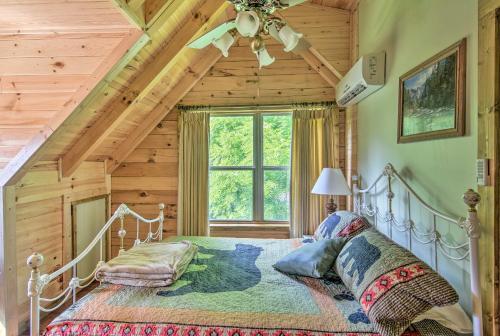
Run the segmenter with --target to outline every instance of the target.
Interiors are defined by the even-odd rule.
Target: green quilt
[[[155,335],[178,336],[244,336],[339,335],[351,336],[362,335],[376,335],[370,322],[352,295],[344,286],[338,277],[330,271],[323,280],[285,275],[275,270],[271,267],[277,260],[302,244],[298,239],[283,240],[247,239],[192,237],[178,237],[174,240],[189,239],[199,246],[199,252],[181,278],[172,286],[161,288],[142,288],[103,284],[83,298],[52,322],[46,330],[46,335]],[[405,335],[456,335],[434,322],[426,321],[412,327]]]

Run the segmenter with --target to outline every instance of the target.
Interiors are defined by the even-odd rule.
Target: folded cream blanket
[[[188,241],[182,241],[178,242],[142,244],[134,247],[129,250],[121,252],[118,256],[105,263],[97,270],[96,279],[103,282],[123,285],[147,287],[161,287],[170,285],[182,275],[197,252],[197,246]]]

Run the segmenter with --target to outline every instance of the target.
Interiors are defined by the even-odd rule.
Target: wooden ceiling
[[[10,39],[4,34],[5,42],[18,45],[6,52],[0,47],[0,56],[18,65],[16,73],[13,66],[0,65],[2,76],[0,102],[0,112],[7,116],[5,125],[0,120],[0,159],[4,165],[11,160],[0,177],[0,183],[15,183],[36,160],[61,160],[62,174],[68,177],[83,160],[107,161],[108,171],[112,171],[178,103],[226,103],[227,92],[239,91],[239,95],[259,98],[253,102],[279,102],[279,98],[267,99],[268,93],[273,91],[272,97],[281,96],[278,92],[288,90],[283,102],[293,96],[300,101],[333,99],[333,85],[349,66],[350,22],[349,9],[356,0],[313,0],[283,12],[283,16],[299,31],[304,33],[313,46],[299,55],[287,54],[276,44],[269,41],[269,48],[277,57],[276,64],[260,71],[256,71],[256,62],[243,38],[230,50],[231,58],[221,60],[220,52],[213,47],[197,50],[185,48],[186,43],[235,15],[233,8],[225,0],[115,0],[129,17],[127,21],[112,4],[110,0],[77,0],[70,2],[63,0],[29,0],[39,8],[34,13],[43,13],[52,18],[49,29],[62,28],[61,12],[67,19],[71,9],[84,14],[85,18],[67,20],[64,32],[36,32],[38,39],[31,38],[39,28],[28,26],[29,33],[14,33],[12,26],[6,25],[16,39]],[[124,52],[120,41],[138,39],[138,33],[130,22],[136,22],[145,31],[141,41],[122,58],[120,66],[110,73],[92,90],[98,80],[104,76],[103,64],[114,63]],[[4,81],[6,74],[31,78],[31,84],[8,85],[14,80]],[[6,0],[10,15],[15,19],[19,0]],[[27,36],[31,47],[16,49]],[[210,101],[204,100],[206,91],[214,91],[207,96],[221,97]],[[67,5],[66,12],[56,6],[62,4]],[[90,78],[94,79],[93,85],[85,85]],[[11,135],[4,135],[3,128],[11,131]],[[14,161],[10,159],[22,149]],[[244,99],[233,102],[253,101]],[[256,77],[259,83],[252,84]]]
[[[45,128],[54,128],[58,126],[57,120],[69,115],[88,93],[133,44],[141,35],[140,30],[128,21],[115,5],[107,0],[91,0],[70,2],[63,0],[2,0],[0,6],[0,170],[11,161],[30,140]]]

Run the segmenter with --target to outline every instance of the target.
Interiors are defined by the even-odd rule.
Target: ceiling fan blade
[[[298,5],[307,1],[308,0],[280,0],[279,2],[285,7],[292,7]]]
[[[220,25],[209,32],[205,34],[191,42],[187,44],[187,47],[197,49],[202,49],[206,47],[229,31],[236,28],[235,20],[231,20]]]

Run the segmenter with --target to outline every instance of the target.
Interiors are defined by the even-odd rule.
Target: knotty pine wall
[[[240,39],[230,50],[228,58],[221,58],[179,103],[186,105],[223,105],[288,104],[296,102],[309,102],[332,101],[335,97],[335,90],[297,54],[283,52],[283,46],[272,40],[266,41],[270,53],[276,57],[276,62],[270,66],[260,69],[246,39]],[[122,202],[148,216],[156,216],[158,202],[166,203],[166,235],[176,234],[178,168],[177,153],[177,112],[168,115],[163,121],[112,175],[112,208],[115,209]],[[305,35],[309,42],[341,73],[347,72],[351,63],[351,45],[352,41],[351,16],[349,11],[306,3],[283,12],[283,16],[292,26]],[[211,236],[225,236],[275,238],[289,238],[289,227],[255,224],[229,227],[215,226],[211,228]],[[345,168],[345,113],[341,112],[339,119],[339,159],[336,164],[341,168]],[[126,222],[126,229],[128,233],[126,241],[129,247],[135,238],[136,226],[135,222]],[[112,242],[112,249],[115,254],[119,247],[119,238],[114,238]],[[113,238],[117,236],[118,224],[113,229]],[[345,199],[338,201],[341,207],[345,206]]]
[[[111,206],[113,211],[123,202],[142,215],[150,218],[158,216],[158,203],[165,203],[164,237],[177,234],[177,202],[178,180],[178,129],[177,125],[178,111],[173,111],[162,121],[120,166],[113,173],[111,179]],[[226,237],[289,238],[289,230],[288,226],[278,225],[254,224],[250,225],[236,224],[232,226],[211,226],[211,236]],[[345,165],[345,112],[341,111],[338,119],[339,140],[338,144],[339,158],[336,164],[343,169]],[[125,228],[127,234],[125,241],[125,247],[131,247],[136,236],[136,221],[132,219],[125,219]],[[116,255],[120,246],[120,240],[117,235],[120,225],[117,221],[112,228],[112,236],[111,245],[112,255]],[[340,199],[339,204],[341,208],[345,208],[345,199]],[[140,238],[144,239],[146,230],[140,229]]]
[[[37,162],[37,164],[16,184],[16,231],[17,285],[17,297],[21,332],[26,327],[29,317],[29,302],[26,292],[30,269],[26,265],[27,258],[34,252],[41,253],[46,260],[41,268],[41,273],[48,273],[53,272],[72,259],[72,232],[71,203],[100,196],[107,196],[110,192],[110,176],[105,174],[104,162],[84,162],[76,172],[69,178],[61,178],[58,161]],[[55,280],[44,289],[44,296],[49,297],[59,292],[63,285],[63,278]]]
[[[125,203],[131,208],[147,218],[152,218],[158,216],[158,203],[165,203],[165,209],[164,236],[176,235],[178,170],[178,136],[177,125],[178,111],[172,111],[164,119],[112,174],[111,185],[112,190],[111,199],[111,205],[113,212],[121,203]],[[126,236],[125,241],[127,247],[131,246],[136,236],[136,221],[130,219],[125,221]],[[120,223],[115,223],[112,229],[111,251],[114,256],[118,251],[120,243],[117,233]],[[142,239],[147,231],[142,229]]]

